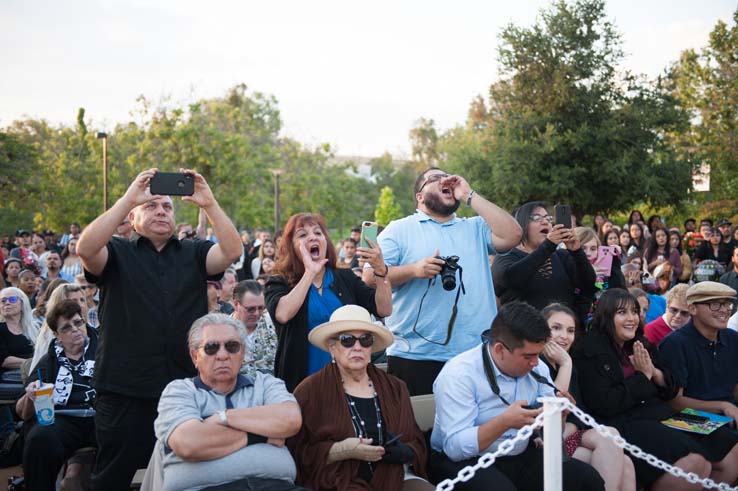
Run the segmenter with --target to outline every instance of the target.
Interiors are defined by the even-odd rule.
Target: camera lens
[[[180,188],[184,188],[185,184],[184,181],[180,180],[178,181],[177,182],[177,187]]]

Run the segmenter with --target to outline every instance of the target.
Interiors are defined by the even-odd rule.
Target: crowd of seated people
[[[157,169],[142,172],[119,202],[85,229],[73,223],[65,235],[17,229],[14,244],[0,248],[2,275],[0,294],[1,431],[5,458],[14,443],[17,459],[0,458],[2,464],[23,464],[26,489],[51,489],[61,480],[62,489],[128,489],[134,469],[147,468],[142,490],[429,490],[513,437],[541,413],[538,397],[563,396],[631,443],[686,472],[734,485],[738,476],[738,324],[738,240],[729,220],[687,220],[681,229],[634,210],[622,225],[598,213],[592,227],[571,227],[556,223],[545,201],[526,202],[510,214],[474,191],[465,178],[433,168],[420,174],[415,184],[416,213],[394,222],[363,248],[358,226],[334,248],[322,215],[295,213],[274,240],[266,229],[256,229],[256,240],[232,227],[201,175],[195,173],[197,191],[189,200],[202,210],[197,228],[181,223],[175,226],[170,199],[150,195],[147,185]],[[572,415],[563,414],[563,488],[571,490],[702,489],[634,457]],[[552,444],[539,432],[454,489],[542,489],[543,446]],[[728,417],[730,422],[703,436],[675,429],[661,422],[687,408]],[[109,440],[126,426],[152,434],[133,441],[140,456],[119,473]],[[41,381],[54,384],[55,423],[38,424],[34,403]],[[423,434],[413,412],[412,397],[433,393],[437,412],[431,432]],[[123,343],[133,364],[142,359],[147,371],[132,371],[130,385],[120,382],[120,361],[110,343]],[[109,406],[131,400],[136,417],[111,433]],[[125,334],[127,322],[156,326],[158,309],[175,326]],[[74,452],[83,447],[98,447],[95,465],[77,458]],[[176,266],[158,280],[157,260]],[[455,212],[463,204],[479,216],[461,219]],[[389,365],[381,369],[371,361],[386,351]],[[194,304],[171,303],[172,289]],[[139,293],[127,290],[149,280]],[[137,395],[134,381],[146,388]]]

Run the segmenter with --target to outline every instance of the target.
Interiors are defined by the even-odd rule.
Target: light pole
[[[279,177],[284,171],[280,169],[270,169],[270,171],[274,177],[274,236],[276,236],[279,230],[280,217],[279,214]]]
[[[103,132],[96,132],[96,139],[102,139],[103,161],[103,211],[105,212],[108,208],[108,195],[107,172],[108,168],[107,163],[107,133]]]

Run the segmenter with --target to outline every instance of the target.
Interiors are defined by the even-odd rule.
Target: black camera
[[[462,269],[458,263],[459,257],[454,255],[445,257],[440,256],[436,256],[436,259],[440,259],[444,261],[440,274],[443,288],[447,291],[453,291],[456,287],[456,271]]]

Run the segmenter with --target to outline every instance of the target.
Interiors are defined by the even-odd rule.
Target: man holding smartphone
[[[431,393],[433,382],[446,361],[478,344],[480,333],[490,325],[497,312],[495,294],[487,255],[508,250],[518,245],[522,235],[521,228],[512,216],[474,191],[463,177],[449,174],[438,168],[431,168],[418,175],[414,188],[417,207],[416,214],[391,222],[379,236],[378,242],[389,269],[388,273],[393,289],[393,313],[385,321],[398,339],[388,350],[388,372],[406,381],[411,395]],[[459,256],[458,264],[462,267],[465,292],[456,302],[457,292],[445,290],[437,278],[446,262],[439,257]],[[455,213],[462,201],[479,215],[471,218],[458,218]],[[375,282],[371,269],[364,269],[363,279],[368,285]],[[457,272],[456,281],[462,280]],[[453,315],[455,302],[457,313]]]
[[[100,287],[100,338],[93,384],[98,392],[95,421],[98,452],[92,482],[92,489],[127,490],[136,469],[146,467],[155,442],[153,423],[156,417],[158,400],[164,387],[172,380],[192,376],[196,373],[187,349],[187,330],[194,320],[207,313],[206,280],[219,280],[224,270],[241,255],[241,244],[238,233],[215,199],[205,179],[193,170],[179,170],[194,179],[194,193],[181,199],[196,205],[207,215],[219,239],[218,245],[200,239],[179,241],[174,234],[175,222],[171,196],[152,195],[149,184],[158,171],[155,167],[139,174],[122,197],[112,207],[97,218],[84,230],[77,247],[88,280]],[[114,237],[118,225],[127,218],[132,222],[135,231],[129,240]]]

